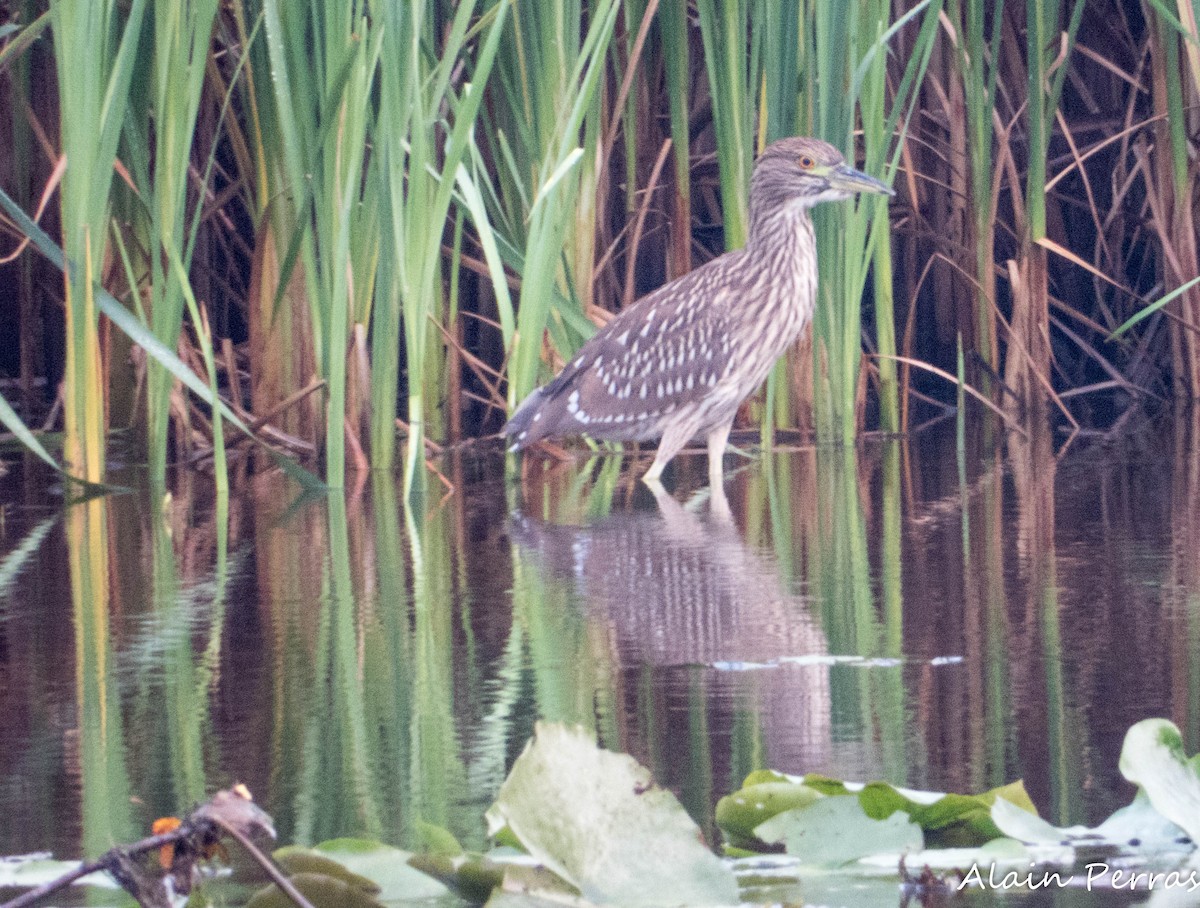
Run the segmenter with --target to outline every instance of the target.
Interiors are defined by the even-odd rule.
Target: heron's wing
[[[633,440],[660,436],[660,422],[691,402],[703,399],[719,382],[730,359],[730,307],[737,304],[728,276],[729,268],[713,269],[713,262],[648,295],[623,312],[587,342],[553,382],[533,394],[515,413],[507,433],[516,437],[518,446],[547,437],[584,433],[600,438]]]

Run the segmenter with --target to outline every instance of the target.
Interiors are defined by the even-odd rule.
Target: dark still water
[[[539,717],[580,723],[650,767],[714,840],[712,805],[757,767],[952,791],[979,791],[1022,777],[1043,816],[1055,823],[1097,823],[1134,795],[1116,768],[1125,730],[1142,717],[1165,716],[1181,726],[1189,754],[1200,749],[1200,448],[1187,420],[1174,420],[1113,440],[1045,434],[956,443],[953,428],[893,442],[779,452],[745,464],[726,481],[732,521],[714,515],[704,483],[704,457],[681,457],[661,501],[619,471],[631,461],[529,462],[523,481],[499,455],[443,463],[452,492],[434,478],[421,505],[406,511],[391,478],[372,477],[342,495],[306,498],[278,474],[252,477],[236,486],[226,515],[218,514],[206,477],[187,475],[163,502],[139,492],[68,507],[16,464],[0,484],[5,503],[0,547],[0,855],[49,850],[59,857],[94,856],[237,779],[247,784],[289,843],[361,834],[417,850],[424,821],[447,827],[469,847],[485,846],[482,815]]]

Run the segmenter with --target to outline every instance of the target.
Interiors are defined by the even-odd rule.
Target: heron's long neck
[[[748,364],[745,373],[747,391],[762,380],[779,354],[796,339],[810,319],[816,302],[816,248],[813,226],[806,207],[794,204],[759,208],[752,217],[750,238],[743,255],[744,274],[737,315],[745,327],[739,342],[739,355]]]
[[[817,256],[814,231],[808,207],[793,201],[783,205],[758,207],[752,214],[749,238],[746,251],[756,270],[766,274],[767,278],[778,285],[789,285],[792,292],[803,296],[815,293]]]

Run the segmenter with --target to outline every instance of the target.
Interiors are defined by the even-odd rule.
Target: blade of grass
[[[323,484],[298,464],[263,443],[246,425],[223,400],[212,395],[209,387],[170,348],[166,347],[138,317],[106,291],[98,287],[94,290],[96,308],[149,355],[161,363],[172,375],[237,428],[265,448],[281,469],[307,489],[324,488]],[[40,252],[55,265],[65,271],[67,267],[63,251],[0,189],[0,207],[4,208]]]

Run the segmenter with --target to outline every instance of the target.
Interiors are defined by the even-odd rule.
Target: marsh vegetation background
[[[406,489],[425,480],[419,464],[441,444],[495,432],[509,409],[621,305],[745,239],[747,180],[756,149],[780,135],[819,134],[895,185],[899,196],[820,212],[821,300],[811,340],[791,353],[744,422],[846,439],[865,427],[905,431],[956,404],[956,376],[971,388],[973,413],[989,407],[1018,423],[1049,410],[1068,423],[1110,425],[1134,404],[1200,391],[1194,152],[1200,72],[1195,6],[1185,0],[763,2],[759,0],[300,2],[245,0],[8,2],[1,5],[0,96],[4,253],[0,274],[6,426],[63,430],[61,461],[74,476],[100,482],[109,448],[119,438],[122,458],[147,459],[160,486],[169,462],[225,463],[250,448],[240,430],[340,486],[348,468],[389,467],[404,439]],[[1111,333],[1139,314],[1144,318],[1117,339]]]
[[[1200,47],[1196,0],[793,0],[410,0],[0,0],[0,419],[22,447],[0,482],[0,853],[95,854],[237,778],[247,781],[293,842],[354,832],[418,849],[428,822],[482,846],[481,813],[539,717],[582,724],[652,768],[711,836],[713,802],[760,765],[967,792],[1021,779],[1052,822],[1096,822],[1132,796],[1115,768],[1122,734],[1138,718],[1168,715],[1200,750],[1200,452],[1196,194]],[[738,444],[764,443],[761,459],[728,461],[732,525],[705,519],[702,465],[679,459],[667,500],[630,485],[619,458],[539,462],[518,484],[497,443],[482,441],[606,319],[644,293],[745,240],[747,178],[757,148],[788,134],[820,135],[896,187],[898,196],[820,210],[821,298],[811,337],[790,353],[744,412]],[[136,489],[107,497],[49,472],[52,465],[83,481]]]

